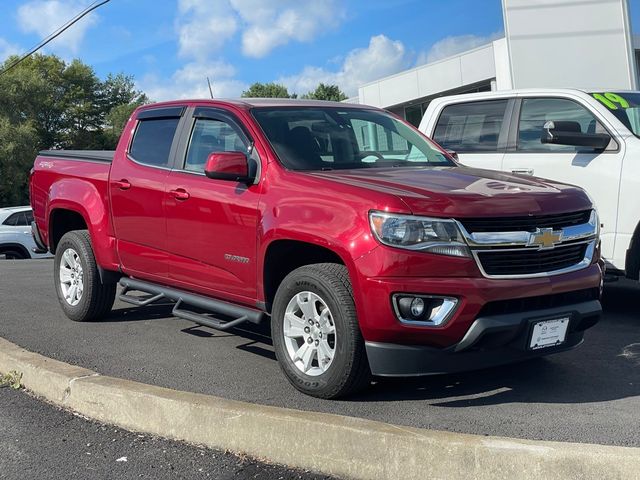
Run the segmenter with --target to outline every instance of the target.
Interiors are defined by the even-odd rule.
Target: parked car
[[[120,300],[142,306],[161,300],[174,300],[173,315],[224,331],[246,322],[270,321],[275,354],[288,380],[303,393],[333,399],[367,386],[372,375],[401,376],[452,372],[514,362],[568,350],[582,344],[584,332],[599,319],[602,266],[599,261],[599,221],[588,196],[579,187],[458,166],[449,155],[415,129],[381,109],[341,103],[276,99],[233,101],[178,101],[140,107],[130,118],[115,152],[43,151],[36,159],[30,187],[37,228],[33,230],[39,246],[55,253],[55,283],[62,310],[74,321],[96,320],[110,312],[120,282]]]
[[[33,238],[31,230],[31,223],[33,220],[32,208],[28,206],[14,207],[0,208],[0,258],[11,259],[11,260],[50,257],[49,253],[39,254],[34,252],[36,245]]]
[[[448,149],[455,150],[462,163],[473,167],[500,170],[522,175],[533,175],[580,186],[590,194],[597,208],[602,224],[602,254],[607,263],[607,270],[638,280],[640,271],[640,164],[637,160],[640,156],[640,92],[591,92],[568,89],[530,89],[524,90],[490,92],[438,98],[431,102],[420,124],[420,130]]]

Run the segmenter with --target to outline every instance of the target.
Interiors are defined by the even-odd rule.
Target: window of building
[[[236,130],[229,124],[222,120],[206,119],[197,119],[192,134],[191,140],[188,149],[184,169],[188,171],[199,172],[203,172],[207,159],[211,153],[236,151],[247,152],[247,146]]]
[[[161,167],[168,167],[170,152],[174,137],[178,126],[179,118],[162,118],[160,119],[151,119],[139,121],[129,153],[133,159],[140,163],[152,166]]]
[[[444,108],[438,120],[434,134],[434,139],[445,148],[454,150],[458,152],[486,152],[497,151],[499,138],[508,101],[507,99],[483,101],[450,105]]]
[[[607,133],[591,112],[581,105],[571,100],[558,98],[530,98],[522,100],[518,133],[517,152],[542,152],[546,151],[561,152],[592,152],[596,150],[586,147],[551,144],[543,144],[541,140],[544,124],[548,121],[564,121],[573,122],[579,126],[582,133]]]

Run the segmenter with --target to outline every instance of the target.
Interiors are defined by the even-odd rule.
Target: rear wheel
[[[365,349],[356,314],[351,285],[346,268],[342,265],[325,263],[306,266],[294,270],[282,282],[275,296],[271,324],[274,347],[280,366],[290,382],[303,393],[322,398],[336,398],[353,393],[369,385],[370,375]]]
[[[100,319],[110,311],[114,302],[116,290],[116,284],[103,284],[100,279],[98,269],[93,252],[88,231],[83,230],[69,232],[64,235],[57,246],[54,265],[55,271],[54,276],[57,294],[62,308],[69,319],[76,321],[87,321]]]

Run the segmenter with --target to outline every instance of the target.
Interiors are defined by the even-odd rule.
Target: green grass
[[[8,387],[17,390],[23,387],[21,382],[22,378],[22,373],[18,373],[17,371],[12,371],[6,374],[0,374],[0,388]]]

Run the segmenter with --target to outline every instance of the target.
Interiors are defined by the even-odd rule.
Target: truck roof
[[[638,91],[634,91],[619,89],[590,89],[568,88],[521,88],[523,89],[500,90],[470,93],[438,97],[433,99],[431,103],[435,105],[445,102],[449,102],[464,99],[472,100],[477,99],[486,99],[496,97],[510,97],[516,95],[576,95],[583,96],[598,92],[609,91],[621,93],[627,92],[630,93]]]
[[[224,104],[247,110],[252,108],[261,107],[269,108],[278,107],[329,107],[344,108],[377,109],[377,108],[365,105],[330,101],[299,99],[267,98],[241,98],[239,99],[190,99],[170,101],[155,103],[142,107],[143,109],[147,107],[156,108],[160,106],[166,106],[190,104],[195,104],[202,105],[211,104],[212,106]]]

